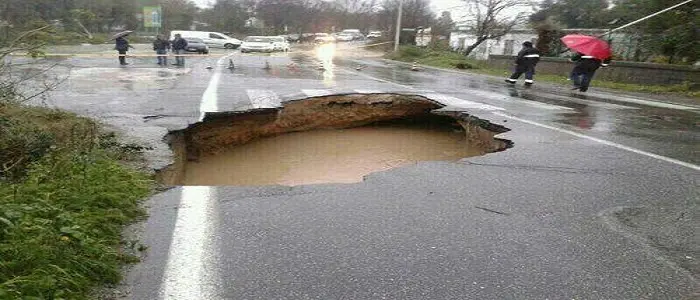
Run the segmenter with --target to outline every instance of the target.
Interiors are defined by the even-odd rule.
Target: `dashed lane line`
[[[499,112],[495,112],[492,114],[511,119],[520,122],[539,127],[548,129],[593,141],[602,144],[614,147],[623,150],[648,157],[667,162],[688,168],[698,171],[700,171],[700,166],[690,163],[660,155],[648,152],[616,143],[568,130],[524,119]]]

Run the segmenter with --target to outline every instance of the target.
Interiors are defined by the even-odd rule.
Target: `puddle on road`
[[[211,155],[203,156],[197,161],[187,162],[183,184],[188,185],[268,185],[278,184],[290,186],[321,183],[346,183],[361,182],[364,175],[421,161],[454,160],[484,154],[478,146],[470,145],[463,131],[424,128],[417,126],[373,126],[336,130],[320,130],[292,133],[279,136],[261,139]]]
[[[168,135],[177,160],[172,166],[159,172],[159,180],[165,184],[178,185],[230,185],[234,186],[277,185],[291,186],[324,183],[348,183],[359,182],[368,174],[422,161],[455,161],[460,159],[504,150],[513,146],[511,142],[493,137],[509,129],[463,113],[436,111],[443,106],[421,96],[388,94],[359,95],[354,94],[318,97],[288,102],[281,108],[255,110],[242,113],[220,113],[208,114],[204,121]]]
[[[188,73],[190,70],[186,68],[179,69],[173,68],[123,68],[116,67],[112,68],[96,68],[79,68],[70,71],[70,84],[72,88],[85,91],[96,90],[107,88],[115,88],[131,90],[157,89],[170,88],[178,77]]]

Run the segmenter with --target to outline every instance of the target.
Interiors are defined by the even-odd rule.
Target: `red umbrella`
[[[593,56],[598,59],[603,60],[609,58],[612,54],[611,48],[607,42],[599,39],[596,37],[584,35],[570,34],[572,35],[567,35],[561,38],[561,41],[570,49],[581,53],[585,55]]]

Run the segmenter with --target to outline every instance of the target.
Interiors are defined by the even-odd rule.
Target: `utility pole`
[[[400,37],[401,31],[401,27],[403,4],[403,0],[399,0],[399,5],[397,21],[395,37],[394,46],[394,52],[398,52],[399,48]]]

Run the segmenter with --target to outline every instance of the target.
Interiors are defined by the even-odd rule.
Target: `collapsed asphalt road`
[[[72,58],[66,61],[75,66],[68,81],[45,99],[46,103],[96,117],[150,147],[150,166],[158,170],[172,163],[173,155],[163,138],[169,131],[182,130],[214,113],[278,108],[286,101],[343,93],[385,93],[420,95],[512,130],[497,137],[514,141],[514,149],[453,162],[423,162],[368,175],[362,183],[300,186],[219,187],[197,186],[178,187],[152,197],[149,220],[142,225],[142,242],[150,247],[141,261],[127,276],[126,298],[138,299],[548,299],[691,299],[698,296],[697,264],[699,244],[696,232],[698,205],[698,111],[695,107],[616,101],[601,102],[542,91],[509,89],[482,77],[433,71],[415,72],[377,60],[361,60],[368,68],[356,72],[350,63],[317,68],[317,57],[310,54],[263,56],[225,53],[219,58],[190,59],[188,69],[152,68],[146,60],[138,61],[128,68],[114,68],[112,60]],[[228,59],[235,61],[235,69],[226,69]]]
[[[175,152],[175,164],[158,172],[162,182],[172,185],[296,185],[320,183],[340,183],[361,182],[363,176],[379,171],[427,160],[454,160],[506,150],[513,146],[511,141],[494,138],[497,134],[508,132],[506,128],[458,111],[441,110],[445,106],[420,95],[379,94],[349,94],[322,96],[284,103],[282,107],[226,113],[208,113],[204,120],[179,131],[171,132],[168,137]]]

